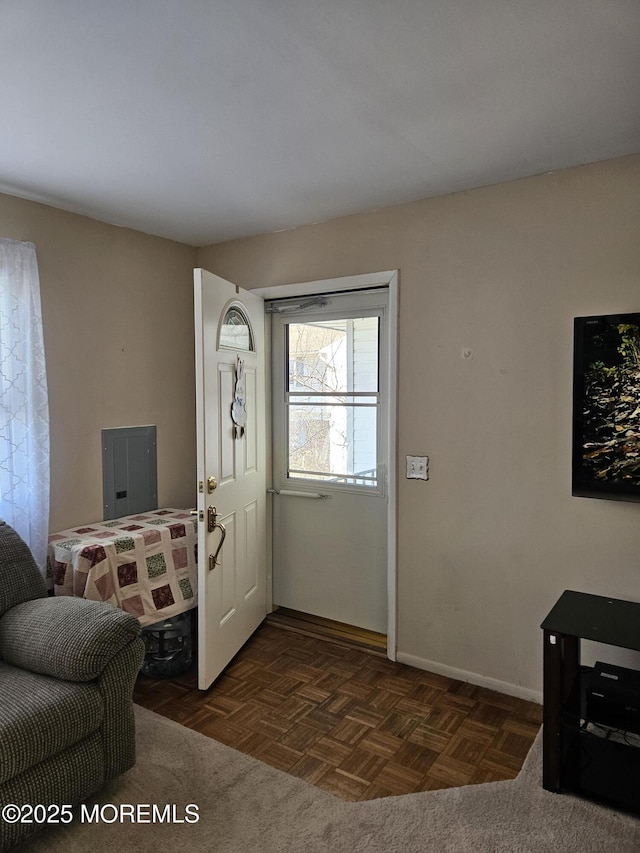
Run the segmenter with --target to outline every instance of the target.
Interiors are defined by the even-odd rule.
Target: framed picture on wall
[[[574,325],[573,451],[572,464],[572,493],[578,496],[631,501],[640,501],[640,312],[575,318]]]

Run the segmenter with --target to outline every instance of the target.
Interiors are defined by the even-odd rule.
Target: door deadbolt
[[[215,477],[214,476],[210,476],[207,480],[207,490],[210,495],[217,487],[217,481]]]

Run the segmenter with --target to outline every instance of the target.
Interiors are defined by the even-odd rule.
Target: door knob
[[[207,490],[210,495],[217,487],[217,482],[215,477],[214,476],[210,476],[207,480]]]

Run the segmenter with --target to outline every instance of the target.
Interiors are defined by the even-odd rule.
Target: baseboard
[[[398,651],[396,658],[398,662],[431,672],[495,691],[539,704],[543,703],[543,692],[533,690],[496,679],[452,667],[433,661],[427,660],[417,656]]]

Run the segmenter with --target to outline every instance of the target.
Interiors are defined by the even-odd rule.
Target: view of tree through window
[[[355,485],[377,487],[378,349],[378,318],[374,317],[331,320],[287,324],[288,363],[288,394],[289,476]]]

